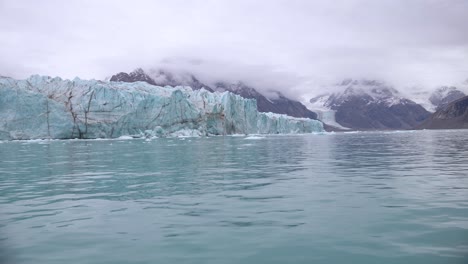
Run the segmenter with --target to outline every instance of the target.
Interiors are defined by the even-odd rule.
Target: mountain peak
[[[450,103],[465,96],[465,94],[461,91],[456,88],[458,87],[450,86],[443,86],[438,88],[431,94],[429,98],[429,102],[434,106],[435,110],[439,110],[445,107]]]
[[[214,92],[211,88],[198,80],[195,76],[189,73],[184,72],[176,73],[162,69],[152,69],[147,72],[140,68],[138,68],[128,74],[124,72],[121,72],[111,77],[109,81],[134,82],[141,81],[146,82],[153,85],[162,86],[190,86],[192,89],[197,90],[203,88],[209,91]]]
[[[310,103],[319,108],[323,108],[323,107],[332,109],[337,106],[342,104],[347,101],[352,100],[360,100],[367,104],[373,103],[386,104],[389,106],[401,103],[408,103],[401,95],[399,91],[392,87],[387,85],[383,82],[375,80],[358,80],[346,79],[334,87],[335,92],[331,93],[326,93],[310,99]]]
[[[158,85],[157,83],[140,68],[138,68],[133,71],[129,73],[121,72],[117,74],[112,76],[109,81],[122,82],[134,82],[141,81],[146,82],[153,85]]]

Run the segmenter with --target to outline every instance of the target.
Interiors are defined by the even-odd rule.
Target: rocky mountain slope
[[[465,96],[442,107],[433,114],[430,117],[416,128],[423,129],[455,129],[468,128],[468,96]]]
[[[271,99],[266,97],[260,93],[255,89],[241,82],[230,84],[219,82],[215,84],[215,91],[229,91],[239,95],[245,98],[256,99],[257,101],[258,110],[261,112],[269,112],[281,114],[285,114],[290,116],[299,117],[303,117],[307,118],[316,119],[317,117],[316,113],[313,112],[308,109],[301,103],[297,101],[289,99],[279,92],[275,92],[277,96]]]
[[[316,119],[317,117],[316,113],[306,108],[302,103],[288,98],[279,92],[276,92],[277,94],[276,98],[268,98],[259,92],[254,88],[247,85],[241,82],[234,83],[218,82],[211,86],[205,84],[201,82],[193,75],[188,73],[182,74],[173,74],[169,72],[160,70],[151,70],[147,73],[141,69],[138,69],[130,73],[126,73],[122,72],[112,76],[109,81],[133,82],[140,81],[146,82],[150,84],[162,86],[189,86],[196,90],[203,88],[209,91],[229,91],[235,94],[242,96],[243,98],[256,99],[257,103],[258,111],[263,112],[269,112],[290,115],[288,116]]]
[[[452,102],[453,102],[467,95],[453,86],[442,86],[437,89],[433,92],[429,98],[430,103],[433,105],[435,110],[439,110],[443,108]]]
[[[173,86],[171,87],[180,86],[190,86],[193,90],[198,90],[202,88],[211,92],[215,91],[207,85],[201,82],[193,75],[189,73],[180,73],[175,75],[167,71],[161,70],[153,70],[147,73],[143,69],[139,68],[129,73],[121,72],[111,77],[110,81],[132,82],[136,82],[141,81],[154,85],[159,86]]]

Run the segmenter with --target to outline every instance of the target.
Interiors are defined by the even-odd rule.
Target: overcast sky
[[[33,74],[102,79],[121,71],[130,71],[138,67],[148,68],[161,67],[192,71],[208,82],[216,79],[241,80],[263,88],[272,87],[283,89],[289,93],[304,94],[324,84],[345,78],[375,78],[385,80],[399,87],[408,87],[413,85],[432,86],[443,84],[456,84],[468,79],[468,0],[368,0],[300,1],[260,0],[256,1],[188,0],[145,1],[53,0],[0,0],[0,75],[23,78]]]

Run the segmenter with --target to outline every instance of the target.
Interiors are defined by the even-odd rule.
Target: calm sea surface
[[[468,130],[443,131],[343,133],[316,135],[249,137],[227,137],[139,140],[107,140],[23,141],[0,143],[0,229],[1,261],[12,263],[309,263],[468,263]]]

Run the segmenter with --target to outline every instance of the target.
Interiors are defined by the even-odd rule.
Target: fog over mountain
[[[212,84],[218,81],[243,82],[266,94],[272,90],[277,90],[292,98],[307,100],[346,78],[382,80],[407,94],[422,94],[441,86],[460,86],[468,77],[468,37],[466,33],[468,22],[468,0],[395,0],[281,1],[217,1],[213,0],[129,1],[82,1],[32,1],[0,0],[0,75],[21,78],[34,74],[57,76],[104,79],[118,72],[130,72],[137,68],[190,72],[204,83]]]

